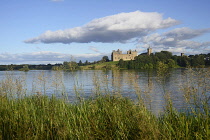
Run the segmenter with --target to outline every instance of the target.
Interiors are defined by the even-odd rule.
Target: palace
[[[127,60],[134,60],[134,59],[137,55],[137,51],[136,50],[134,51],[130,51],[132,50],[127,51],[127,54],[123,54],[121,53],[123,52],[118,49],[116,52],[114,49],[111,55],[111,60],[114,61],[119,61],[120,59]],[[147,50],[147,53],[144,54],[151,55],[152,51],[152,48],[149,47]]]
[[[130,51],[132,50],[127,51],[127,54],[123,54],[121,53],[123,52],[118,49],[116,52],[114,49],[111,55],[112,62],[113,61],[119,61],[120,59],[127,60],[134,60],[134,59],[137,55],[137,51],[136,50],[134,51]]]

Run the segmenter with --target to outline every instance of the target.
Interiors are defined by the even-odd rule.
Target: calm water
[[[197,89],[198,83],[198,78],[194,74],[193,78],[194,80],[190,79],[190,72],[187,72],[188,75],[185,74],[187,70],[185,69],[174,69],[168,74],[163,74],[168,77],[162,78],[158,77],[155,71],[145,71],[123,70],[119,71],[111,70],[107,71],[97,70],[81,70],[72,72],[60,71],[45,71],[33,70],[26,72],[18,71],[4,72],[0,72],[0,80],[4,83],[9,83],[13,85],[13,91],[17,92],[17,89],[22,89],[28,94],[34,94],[39,93],[49,95],[55,94],[56,96],[61,97],[62,93],[68,94],[70,101],[74,101],[76,93],[86,98],[93,95],[93,94],[97,94],[99,88],[101,94],[109,93],[114,94],[120,94],[128,97],[134,100],[137,100],[137,95],[140,95],[140,93],[148,107],[150,109],[155,113],[162,112],[165,105],[165,98],[169,93],[175,107],[182,109],[186,107],[184,95],[187,93],[182,90],[192,86]],[[205,81],[209,86],[209,77],[205,77]],[[201,86],[205,88],[205,92],[209,93],[209,88]],[[199,87],[199,90],[203,91],[203,89]]]

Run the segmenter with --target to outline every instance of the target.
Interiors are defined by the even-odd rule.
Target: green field
[[[118,65],[117,67],[118,61],[113,61],[115,62],[111,61],[110,62],[106,62],[94,64],[84,66],[80,66],[80,69],[85,70],[95,69],[97,70],[101,69],[99,70],[106,69],[119,69]]]

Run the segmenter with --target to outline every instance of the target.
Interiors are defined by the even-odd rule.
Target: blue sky
[[[0,0],[0,28],[1,32],[0,37],[0,64],[49,64],[60,63],[72,60],[93,61],[101,59],[105,55],[110,56],[112,50],[120,49],[124,52],[130,49],[136,50],[140,53],[145,52],[148,46],[152,47],[154,52],[165,50],[170,51],[178,55],[183,52],[186,54],[210,53],[210,20],[209,16],[210,10],[210,0],[157,0],[106,0],[78,0],[76,1],[70,0]]]

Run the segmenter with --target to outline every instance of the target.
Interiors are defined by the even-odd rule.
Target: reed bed
[[[73,102],[69,101],[66,94],[62,94],[64,98],[59,98],[54,94],[47,96],[44,94],[26,94],[26,89],[24,89],[24,82],[23,78],[14,79],[10,75],[3,81],[1,81],[0,92],[0,139],[5,140],[19,139],[23,140],[27,139],[35,139],[39,140],[44,139],[58,139],[83,140],[100,139],[108,140],[112,139],[145,140],[166,140],[170,139],[178,140],[187,139],[185,140],[200,139],[208,140],[210,137],[210,129],[209,112],[210,108],[209,103],[209,70],[205,71],[198,71],[194,70],[183,74],[184,80],[180,87],[183,91],[183,96],[189,108],[183,112],[177,111],[173,104],[173,100],[169,96],[168,91],[164,90],[164,95],[167,95],[165,99],[166,101],[165,112],[159,115],[155,115],[150,111],[145,103],[144,97],[150,98],[148,90],[144,92],[135,82],[135,80],[129,82],[134,82],[133,87],[136,91],[137,97],[137,101],[120,95],[120,91],[119,88],[114,89],[117,94],[113,94],[113,92],[107,88],[109,86],[105,78],[103,82],[99,82],[99,77],[93,77],[95,88],[91,97],[85,98],[78,92],[82,91],[75,86],[75,90],[77,99]],[[165,78],[162,74],[159,80],[164,84]],[[53,80],[56,90],[59,86],[54,82],[61,80]],[[191,80],[196,78],[196,82]],[[41,87],[45,91],[46,87]],[[46,81],[39,77],[43,82]],[[161,70],[157,73],[161,74]],[[151,102],[149,98],[147,101]],[[163,89],[165,86],[161,86]],[[201,76],[201,74],[206,76]]]

